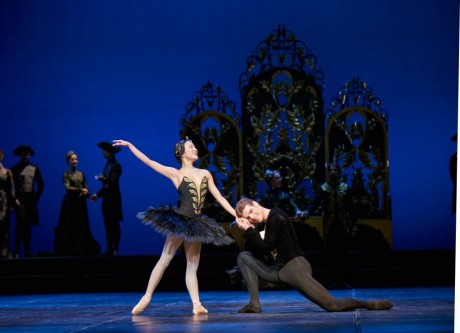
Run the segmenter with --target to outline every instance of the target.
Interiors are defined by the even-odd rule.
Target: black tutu
[[[165,236],[172,236],[183,239],[187,241],[198,241],[204,244],[211,244],[219,246],[228,245],[235,241],[227,235],[225,231],[213,218],[203,215],[197,218],[192,218],[178,213],[172,208],[168,206],[162,206],[160,207],[150,207],[144,212],[139,212],[137,216],[144,224],[152,226],[156,231]]]

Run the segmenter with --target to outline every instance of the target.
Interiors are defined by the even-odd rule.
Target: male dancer
[[[308,299],[327,311],[332,312],[349,311],[361,308],[371,310],[387,310],[392,308],[392,303],[386,300],[368,301],[351,298],[335,298],[317,281],[313,278],[310,264],[304,257],[297,240],[295,232],[289,218],[285,212],[279,208],[267,209],[252,199],[244,198],[238,202],[235,210],[238,217],[237,221],[238,227],[244,230],[244,236],[251,246],[253,252],[241,252],[238,257],[238,264],[249,292],[250,299],[248,304],[240,309],[238,313],[260,313],[262,308],[259,300],[258,281],[259,277],[269,282],[281,282],[295,289]],[[255,227],[258,223],[265,223],[265,231],[263,239]],[[273,264],[269,265],[259,258],[270,254],[273,258]]]

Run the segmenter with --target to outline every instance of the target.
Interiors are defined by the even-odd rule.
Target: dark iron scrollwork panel
[[[297,41],[293,34],[281,26],[263,42],[259,44],[256,51],[247,61],[247,69],[240,77],[240,89],[242,96],[242,117],[244,194],[250,197],[258,197],[260,183],[264,183],[263,175],[266,169],[279,169],[282,173],[286,190],[294,196],[301,207],[307,207],[310,194],[314,192],[314,187],[318,185],[324,175],[324,154],[323,150],[324,122],[322,89],[324,76],[316,68],[316,58],[303,42]]]
[[[213,86],[209,81],[193,96],[192,101],[186,105],[186,111],[180,121],[181,128],[180,133],[181,138],[189,137],[198,149],[200,158],[196,167],[209,169],[213,175],[214,180],[224,197],[233,205],[240,196],[240,191],[242,187],[241,166],[242,162],[241,151],[241,136],[239,126],[240,119],[235,110],[235,103],[229,99],[219,86]],[[206,212],[221,222],[234,220],[234,219],[211,198],[205,208]]]
[[[381,101],[366,84],[358,78],[354,78],[345,85],[331,101],[329,110],[327,114],[326,143],[326,161],[338,163],[342,167],[345,180],[351,188],[358,218],[365,219],[391,219],[391,201],[389,183],[388,138],[388,113],[383,109]]]

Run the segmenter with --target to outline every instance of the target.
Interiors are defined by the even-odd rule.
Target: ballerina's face
[[[182,156],[188,159],[190,159],[194,161],[198,160],[198,151],[194,145],[193,142],[189,141],[187,141],[184,145],[185,150]]]

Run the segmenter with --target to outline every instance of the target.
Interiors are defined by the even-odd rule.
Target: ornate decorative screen
[[[323,86],[323,75],[316,67],[316,58],[303,42],[297,40],[294,35],[283,26],[279,26],[277,30],[272,32],[266,39],[257,46],[256,50],[247,60],[247,69],[240,77],[240,89],[242,100],[243,169],[244,191],[246,196],[256,198],[263,188],[264,180],[263,176],[266,169],[278,169],[282,172],[285,187],[302,209],[306,207],[315,187],[324,176],[324,122],[322,90]]]
[[[376,246],[376,229],[382,233],[388,245],[391,245],[391,198],[389,184],[388,135],[388,116],[386,110],[382,106],[382,102],[366,84],[358,78],[354,78],[346,84],[331,101],[326,120],[327,121],[325,143],[327,163],[334,162],[341,166],[344,178],[350,187],[352,192],[354,206],[362,232],[366,231],[368,235],[362,237],[361,244],[357,244],[358,247],[373,247],[384,248],[384,244],[380,246]],[[374,229],[365,231],[368,226]]]

